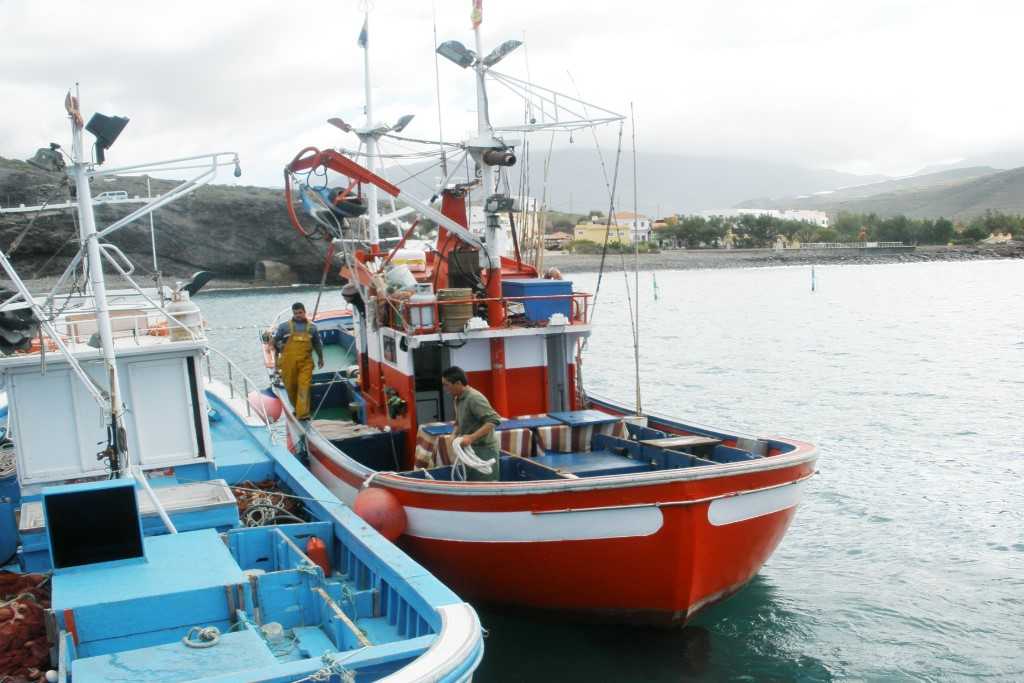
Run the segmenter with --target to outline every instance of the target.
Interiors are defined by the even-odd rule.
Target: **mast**
[[[82,137],[82,123],[77,86],[76,96],[69,110],[72,128],[73,150],[73,163],[68,172],[75,180],[80,222],[80,238],[85,248],[92,295],[95,302],[97,327],[100,340],[104,367],[109,383],[108,409],[110,413],[112,432],[110,446],[113,450],[110,454],[112,471],[119,476],[125,475],[131,471],[125,454],[125,462],[121,462],[124,446],[122,436],[124,429],[121,397],[112,330],[108,308],[99,239],[96,228],[89,182],[89,165],[85,154]]]
[[[359,40],[364,52],[365,125],[365,129],[368,133],[365,137],[367,151],[368,169],[377,174],[378,169],[377,146],[377,137],[373,133],[373,118],[372,95],[368,41],[368,31],[369,7],[367,6],[364,16],[364,24]],[[371,183],[367,190],[369,238],[371,249],[375,252],[379,242],[378,194],[376,186]]]

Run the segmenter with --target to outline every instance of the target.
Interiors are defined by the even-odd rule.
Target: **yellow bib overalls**
[[[278,368],[287,393],[294,408],[297,419],[305,419],[309,418],[310,388],[313,370],[312,347],[312,338],[310,332],[311,323],[307,323],[305,332],[296,332],[294,321],[289,321],[289,335],[278,358]]]

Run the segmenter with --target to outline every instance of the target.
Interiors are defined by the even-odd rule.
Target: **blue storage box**
[[[547,321],[553,313],[561,313],[571,319],[571,306],[572,282],[564,280],[536,279],[511,279],[502,281],[502,297],[531,297],[565,295],[565,299],[551,299],[529,300],[523,302],[527,319],[531,321]]]

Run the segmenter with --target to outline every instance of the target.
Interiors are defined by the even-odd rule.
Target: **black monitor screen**
[[[58,569],[109,561],[139,558],[144,556],[136,499],[133,488],[128,485],[109,488],[89,489],[59,494],[45,495],[44,500],[49,537],[52,549],[54,568]]]

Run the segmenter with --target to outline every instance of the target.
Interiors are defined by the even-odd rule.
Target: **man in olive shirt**
[[[453,436],[461,439],[462,447],[472,446],[477,457],[492,464],[492,472],[488,474],[480,472],[471,467],[467,467],[467,481],[500,481],[499,445],[494,430],[500,422],[499,416],[482,393],[468,386],[468,382],[465,372],[457,366],[451,366],[442,373],[442,383],[445,389],[454,398],[456,414],[456,422]]]

